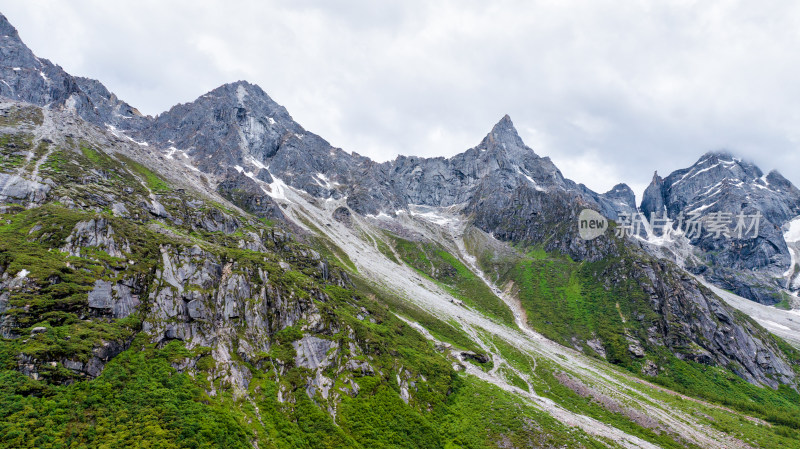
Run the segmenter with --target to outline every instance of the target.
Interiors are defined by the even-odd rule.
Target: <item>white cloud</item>
[[[790,180],[800,181],[797,146],[800,139],[800,115],[795,104],[800,92],[800,60],[794,56],[800,44],[800,3],[785,1],[654,2],[570,1],[432,1],[376,2],[356,0],[342,2],[284,1],[256,2],[141,1],[135,2],[69,1],[16,2],[0,0],[0,7],[34,52],[62,65],[70,73],[101,79],[113,92],[146,113],[155,114],[177,103],[191,100],[225,82],[246,79],[261,86],[306,128],[321,135],[333,144],[383,161],[399,154],[452,155],[476,144],[503,114],[509,113],[523,136],[539,155],[552,157],[566,175],[601,192],[622,180],[633,186],[646,186],[656,168],[662,174],[690,164],[709,149],[727,148],[768,170],[777,166]]]

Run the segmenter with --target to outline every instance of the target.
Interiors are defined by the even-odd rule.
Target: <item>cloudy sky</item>
[[[244,79],[260,85],[302,125],[340,147],[383,161],[401,154],[450,156],[477,144],[499,118],[509,113],[523,139],[541,156],[550,156],[565,175],[600,192],[625,181],[640,195],[656,168],[662,175],[691,164],[708,150],[727,149],[769,171],[775,167],[796,184],[800,184],[800,2],[792,1],[527,1],[413,0],[377,2],[365,0],[325,1],[135,1],[0,1],[0,8],[34,52],[63,66],[69,73],[95,78],[144,113],[154,115],[179,102],[188,102],[223,83]]]

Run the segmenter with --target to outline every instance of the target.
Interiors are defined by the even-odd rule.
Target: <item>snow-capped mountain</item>
[[[705,277],[716,285],[765,304],[775,304],[783,299],[781,288],[797,290],[795,263],[794,234],[789,230],[794,228],[792,223],[800,213],[800,190],[776,171],[765,174],[755,165],[741,160],[726,152],[708,152],[690,167],[675,171],[663,179],[656,174],[644,194],[641,204],[641,212],[648,218],[666,215],[674,222],[673,228],[681,227],[684,234],[698,251],[696,262],[686,265],[690,270]],[[708,227],[715,220],[723,224],[722,233]],[[687,232],[687,224],[692,218],[701,224]]]

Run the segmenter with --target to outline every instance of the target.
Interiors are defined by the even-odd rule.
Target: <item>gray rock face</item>
[[[95,283],[94,288],[88,295],[88,302],[90,308],[102,309],[111,308],[112,304],[112,284],[109,282],[101,280],[97,280]]]
[[[156,274],[157,282],[151,293],[151,309],[149,314],[152,318],[145,323],[146,330],[156,338],[182,339],[200,345],[213,346],[212,336],[230,332],[235,336],[237,328],[246,329],[244,335],[247,341],[268,343],[269,336],[281,329],[294,324],[303,317],[316,313],[316,308],[311,300],[300,300],[268,283],[269,277],[266,272],[253,272],[234,263],[221,263],[217,256],[195,247],[189,251],[171,247],[162,247],[162,269]],[[268,350],[268,346],[261,347],[258,343],[256,350]]]
[[[301,134],[305,131],[292,120],[285,108],[276,103],[258,87],[242,81],[222,86],[202,96],[192,103],[178,105],[163,113],[136,134],[141,139],[165,148],[171,146],[184,150],[195,159],[197,167],[208,173],[216,173],[234,165],[246,166],[250,157],[261,162],[273,156],[279,146],[297,134]]]
[[[0,14],[0,60],[2,64],[0,68],[0,77],[4,82],[0,83],[0,96],[31,103],[40,106],[49,105],[53,107],[64,108],[84,112],[84,118],[97,124],[99,118],[92,110],[91,103],[87,95],[82,92],[75,79],[64,71],[58,66],[45,59],[37,58],[29,48],[21,41],[15,28],[7,21],[6,17]]]
[[[103,84],[96,80],[82,77],[74,77],[75,82],[80,90],[82,95],[85,95],[93,109],[93,113],[81,110],[79,112],[82,117],[91,122],[90,118],[98,117],[94,120],[96,124],[111,125],[123,129],[138,129],[144,127],[151,121],[149,116],[144,116],[135,108],[121,100],[108,90]]]
[[[641,283],[645,292],[650,295],[650,302],[661,318],[655,332],[667,347],[671,348],[677,356],[700,363],[722,366],[733,366],[736,373],[747,381],[773,387],[789,382],[796,377],[793,369],[780,354],[780,350],[771,340],[766,332],[733,317],[733,309],[686,274],[682,274],[668,262],[660,261],[636,267],[636,273],[642,273],[650,282]]]
[[[113,284],[107,281],[97,280],[92,291],[88,295],[88,304],[90,309],[95,309],[104,314],[107,314],[114,318],[123,318],[131,314],[139,303],[138,295],[134,295],[130,286],[122,284]]]
[[[374,369],[366,362],[359,361],[354,359],[351,359],[346,363],[345,368],[349,370],[362,376],[374,375]]]
[[[257,216],[272,219],[283,219],[284,217],[279,207],[268,193],[262,187],[257,180],[249,177],[245,173],[240,173],[234,169],[227,169],[223,181],[218,184],[217,190],[222,196],[243,209]],[[269,182],[271,178],[268,172],[264,171],[262,176],[267,176]]]
[[[330,353],[332,349],[339,348],[336,342],[306,335],[301,339],[292,343],[297,354],[294,363],[298,366],[314,370],[320,368],[324,368],[331,365],[334,359],[334,354]]]
[[[509,193],[519,190],[546,192],[554,190],[579,190],[575,184],[565,179],[549,158],[541,158],[522,142],[509,117],[504,116],[479,145],[449,159],[439,158],[428,159],[402,156],[391,162],[380,165],[378,173],[391,188],[393,197],[400,198],[407,204],[443,207],[466,203],[474,199],[479,191],[496,190]]]
[[[614,210],[617,214],[621,212],[634,213],[637,211],[635,195],[631,188],[625,184],[618,184],[607,192],[601,195],[600,203],[605,202],[610,203],[610,208]],[[614,217],[610,213],[608,216]]]
[[[666,210],[663,179],[655,171],[651,183],[644,192],[641,204],[641,211],[648,219],[655,214],[663,214]]]
[[[102,345],[94,349],[92,353],[92,357],[89,360],[83,367],[83,371],[89,376],[93,378],[99,376],[102,372],[102,370],[106,363],[129,347],[129,343],[111,342],[104,342]]]
[[[187,305],[187,312],[190,318],[194,320],[205,320],[209,318],[208,312],[202,301],[196,299],[188,302]]]
[[[61,250],[80,258],[82,248],[93,247],[103,250],[111,256],[121,258],[125,257],[130,251],[129,244],[123,241],[119,245],[114,238],[114,232],[107,219],[102,217],[84,222],[78,223],[71,234],[67,237],[65,246]]]
[[[16,175],[0,173],[0,202],[5,202],[21,204],[27,204],[31,203],[38,204],[45,200],[51,189],[49,185],[26,179]]]
[[[332,217],[337,221],[349,226],[352,224],[352,218],[351,213],[349,209],[345,207],[340,207],[333,211]]]
[[[735,228],[739,213],[747,216],[762,215],[757,232],[743,233],[742,238],[732,232],[727,235],[710,232],[708,220],[704,222],[705,230],[692,236],[690,242],[702,252],[705,264],[691,268],[695,273],[702,274],[716,284],[737,294],[765,304],[774,304],[781,300],[776,292],[786,283],[783,277],[792,259],[781,228],[800,213],[800,191],[776,171],[764,175],[758,167],[723,152],[710,152],[701,157],[693,166],[674,172],[662,180],[656,175],[644,195],[640,210],[646,216],[665,213],[676,223],[672,227],[677,227],[682,217],[685,222],[693,214],[707,220],[715,214],[726,214],[731,232]],[[746,227],[752,223],[752,219],[746,219]]]
[[[297,291],[273,282],[265,270],[248,268],[236,262],[223,261],[216,255],[205,251],[198,247],[184,248],[165,246],[162,250],[162,268],[156,273],[149,300],[149,306],[143,328],[155,342],[173,339],[184,340],[189,347],[204,346],[214,348],[214,358],[229,383],[236,389],[246,390],[248,379],[247,369],[231,358],[230,354],[236,352],[245,360],[253,360],[257,353],[269,351],[273,335],[284,328],[305,321],[308,331],[332,335],[339,331],[317,308],[314,301],[325,301],[326,297],[319,291],[309,291],[307,295],[298,295]],[[310,384],[318,391],[329,387],[329,381],[320,377],[321,370],[333,363],[339,343],[307,334],[302,339],[293,342],[297,355],[294,364],[318,371],[316,379]],[[310,266],[320,257],[310,252],[306,254],[297,254],[295,258]],[[327,276],[320,269],[314,277],[322,280]]]
[[[115,300],[111,310],[113,318],[123,318],[131,314],[140,303],[139,296],[133,293],[134,290],[131,286],[119,283],[113,286],[113,297]]]
[[[130,214],[128,210],[123,203],[114,203],[111,208],[114,215],[118,217],[121,217],[125,218],[129,217]]]

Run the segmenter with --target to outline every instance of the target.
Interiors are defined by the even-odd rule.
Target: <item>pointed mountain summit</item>
[[[656,198],[659,190],[670,216],[677,214],[682,211],[687,212],[734,208],[741,209],[745,203],[760,210],[772,221],[779,225],[796,216],[800,194],[799,190],[774,170],[766,177],[761,169],[754,164],[740,159],[725,151],[713,151],[705,154],[694,164],[688,168],[677,170],[662,180],[655,175],[649,187],[647,198],[643,198],[642,211],[647,214],[658,210]],[[770,178],[776,183],[771,185]]]
[[[369,160],[334,147],[318,135],[307,131],[293,119],[286,109],[275,101],[260,87],[245,81],[238,81],[220,86],[188,103],[177,105],[156,117],[148,127],[132,133],[135,139],[164,149],[173,157],[180,156],[202,172],[216,176],[230,186],[250,180],[271,183],[276,177],[289,185],[321,198],[339,198],[344,195],[346,186],[371,184],[369,179],[358,173]]]
[[[41,68],[43,64],[37,59],[33,53],[22,41],[17,30],[1,12],[0,15],[0,54],[3,67],[4,66],[32,68],[31,67]]]
[[[0,85],[0,96],[28,102],[41,106],[52,103],[63,106],[70,97],[80,91],[74,79],[57,66],[44,59],[39,59],[34,54],[21,40],[17,31],[8,21],[4,15],[0,14],[0,77],[3,81]],[[74,107],[81,102],[77,97],[70,105]]]
[[[614,186],[607,192],[602,195],[603,198],[613,203],[616,211],[621,212],[623,211],[628,213],[632,213],[636,211],[636,199],[633,191],[627,184],[621,183]]]
[[[532,152],[534,151],[526,146],[520,137],[509,115],[506,114],[494,125],[492,129],[478,146],[478,148],[491,151],[501,148],[508,151],[513,151],[524,150]]]
[[[486,174],[482,171],[498,171],[504,173],[506,177],[517,179],[521,184],[529,183],[537,190],[544,190],[548,187],[566,189],[574,186],[566,181],[561,173],[548,157],[540,158],[520,137],[509,115],[505,114],[477,146],[449,159],[457,166],[471,166],[474,160],[477,164],[476,171],[469,170],[478,178],[483,178]]]
[[[0,35],[4,39],[8,38],[20,41],[18,33],[16,29],[8,20],[4,14],[0,13]]]
[[[102,126],[106,124],[134,128],[143,126],[140,114],[135,109],[112,94],[98,81],[85,78],[74,77],[46,59],[36,57],[32,50],[26,46],[15,29],[4,15],[0,14],[0,81],[0,96],[41,106],[72,111],[88,122]]]
[[[259,87],[243,81],[221,85],[191,102],[177,105],[156,117],[148,127],[133,134],[135,138],[163,148],[173,147],[185,151],[197,161],[198,168],[211,173],[224,171],[225,166],[244,165],[246,159],[252,157],[261,162],[274,155],[286,135],[303,134],[303,128],[293,120],[286,110],[275,102]]]
[[[659,176],[657,171],[655,171],[651,182],[644,192],[642,199],[640,208],[645,217],[649,219],[655,214],[660,214],[665,211],[664,184],[664,180]]]

